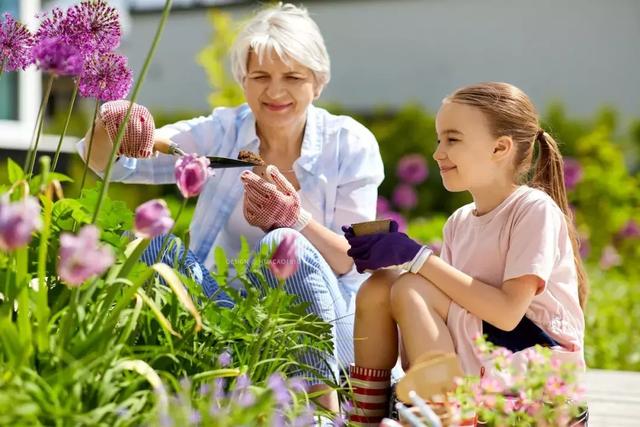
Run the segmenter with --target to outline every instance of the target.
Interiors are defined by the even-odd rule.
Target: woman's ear
[[[501,136],[495,141],[492,155],[495,160],[501,160],[511,155],[514,146],[513,139],[509,136]]]

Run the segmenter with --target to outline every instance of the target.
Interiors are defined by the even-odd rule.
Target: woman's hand
[[[355,236],[351,227],[345,226],[342,227],[345,237],[351,247],[346,253],[353,258],[357,271],[361,273],[367,270],[375,270],[386,267],[396,266],[408,269],[420,251],[422,250],[423,246],[411,239],[404,233],[398,232],[398,225],[396,221],[391,221],[390,232],[386,233],[378,233],[361,236]]]
[[[131,115],[124,132],[118,154],[136,158],[147,158],[152,156],[154,151],[154,138],[155,124],[152,116],[146,107],[134,103],[131,111]],[[111,143],[115,142],[120,127],[123,122],[130,104],[130,102],[125,100],[107,102],[101,106],[99,121],[104,127]]]
[[[245,172],[240,176],[245,188],[243,213],[249,224],[260,228],[266,232],[278,228],[292,228],[299,231],[305,227],[311,219],[311,215],[301,207],[300,198],[292,184],[283,176],[275,166],[269,165],[266,169],[266,180],[249,171]]]

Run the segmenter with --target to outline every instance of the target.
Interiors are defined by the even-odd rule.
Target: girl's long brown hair
[[[573,222],[573,215],[569,207],[564,180],[563,158],[555,140],[540,127],[538,114],[534,105],[527,95],[520,89],[510,84],[495,82],[487,82],[467,86],[459,89],[445,99],[446,102],[453,102],[476,107],[484,113],[494,137],[510,136],[516,148],[515,167],[518,180],[548,193],[564,213],[569,234],[572,243],[577,274],[579,299],[581,307],[585,308],[588,292],[588,279],[579,252],[579,242],[577,232]],[[533,158],[536,142],[538,146],[538,154],[534,163]]]

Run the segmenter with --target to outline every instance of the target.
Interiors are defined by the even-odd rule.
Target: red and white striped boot
[[[350,425],[365,427],[377,427],[387,414],[390,389],[390,385],[391,369],[373,369],[360,367],[355,365],[350,365],[350,379],[354,397],[353,408],[349,418]]]

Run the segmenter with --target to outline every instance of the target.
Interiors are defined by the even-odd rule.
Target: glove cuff
[[[301,231],[302,229],[306,227],[312,218],[312,215],[307,211],[301,208],[300,209],[299,214],[297,219],[295,223],[290,227],[297,231]]]
[[[433,251],[425,244],[418,252],[412,261],[411,260],[410,267],[407,269],[412,273],[417,274],[421,269],[428,258],[432,255]]]

